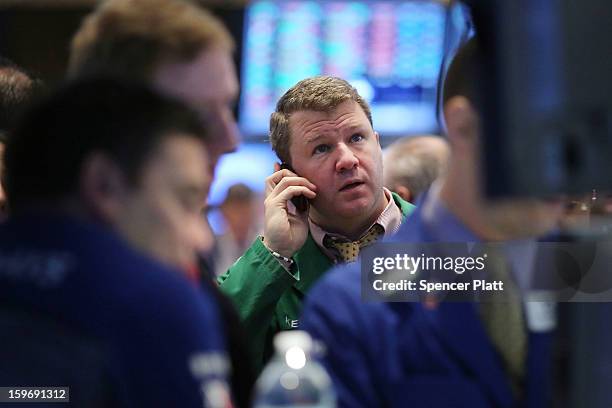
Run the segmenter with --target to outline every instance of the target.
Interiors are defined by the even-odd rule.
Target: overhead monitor
[[[399,136],[436,131],[438,127],[435,114],[436,88],[444,47],[446,8],[443,2],[418,0],[400,1],[317,1],[258,0],[251,2],[246,12],[242,59],[242,92],[239,110],[239,124],[244,137],[259,138],[268,134],[269,118],[280,96],[301,79],[323,74],[341,77],[351,82],[371,105],[375,129],[384,137]]]

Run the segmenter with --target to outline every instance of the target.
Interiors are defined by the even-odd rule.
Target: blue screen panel
[[[239,124],[245,137],[261,137],[268,133],[269,117],[279,97],[298,81],[307,77],[323,74],[338,76],[350,81],[371,105],[375,129],[383,136],[398,136],[437,130],[435,111],[436,88],[444,46],[446,8],[441,3],[433,1],[253,1],[247,11],[245,22],[245,36],[242,63],[242,89]]]

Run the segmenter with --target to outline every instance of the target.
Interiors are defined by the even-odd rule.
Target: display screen
[[[280,96],[301,79],[322,74],[337,76],[348,80],[371,105],[374,127],[382,136],[401,136],[437,130],[435,109],[437,84],[444,47],[446,8],[442,3],[434,1],[252,1],[246,12],[242,61],[242,92],[239,110],[239,123],[244,137],[261,137],[268,134],[269,118]]]

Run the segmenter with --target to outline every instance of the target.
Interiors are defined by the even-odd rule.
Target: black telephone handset
[[[308,200],[305,196],[301,195],[292,198],[291,200],[297,211],[302,213],[308,210],[309,204]],[[296,173],[293,169],[289,164],[285,163],[281,163],[280,169],[286,169],[290,171]]]

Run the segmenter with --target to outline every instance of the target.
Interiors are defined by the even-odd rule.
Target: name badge
[[[527,327],[530,331],[538,333],[547,332],[555,329],[557,322],[557,313],[556,309],[557,305],[554,301],[541,300],[525,302],[525,314]]]

